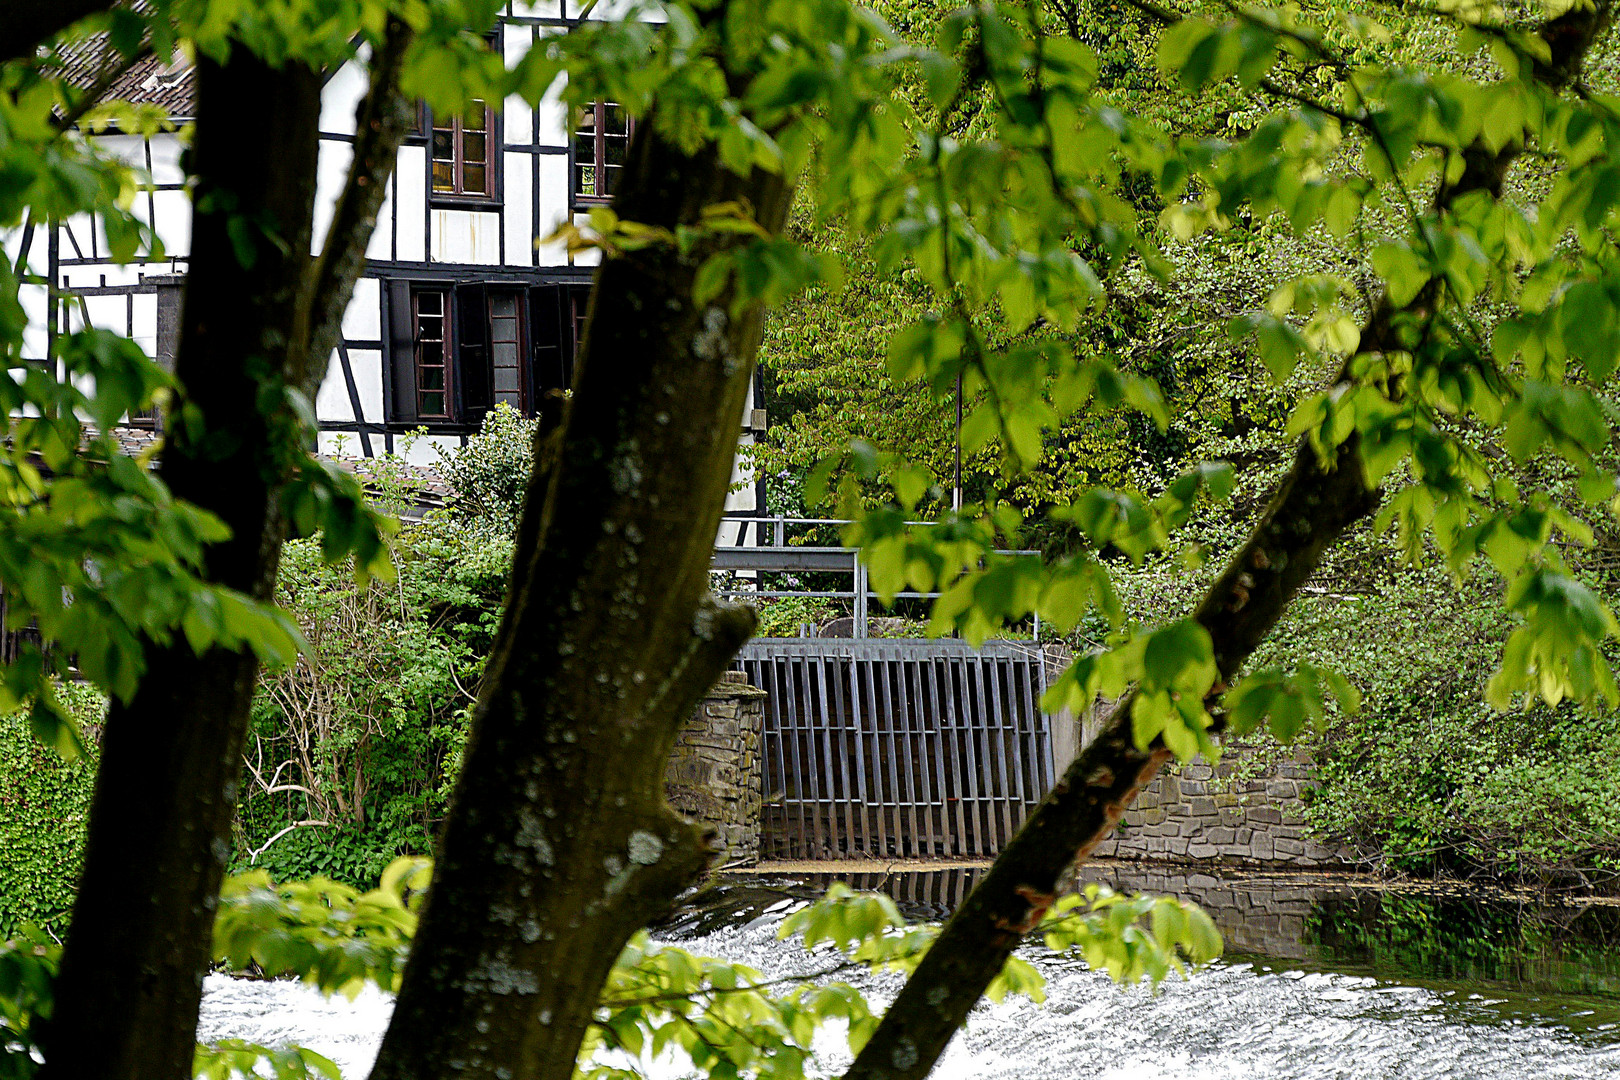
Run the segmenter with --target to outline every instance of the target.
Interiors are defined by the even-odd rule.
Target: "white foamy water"
[[[1581,1037],[1552,1023],[1506,1019],[1483,1003],[1358,976],[1262,969],[1246,964],[1216,965],[1184,982],[1173,978],[1155,996],[1142,989],[1122,990],[1101,976],[1069,964],[1040,961],[1048,977],[1048,1002],[1038,1006],[1020,999],[977,1008],[933,1074],[945,1080],[1031,1080],[1072,1076],[1112,1080],[1596,1080],[1620,1079],[1620,1030]],[[373,1061],[392,1003],[372,989],[351,1004],[295,984],[251,982],[211,976],[206,986],[200,1038],[237,1037],[268,1045],[302,1044],[338,1062],[348,1080],[362,1080]],[[691,952],[743,961],[775,978],[817,964],[798,944],[776,940],[772,919],[678,943]],[[839,1038],[827,1038],[818,1070],[834,1077],[849,1060]],[[892,996],[899,982],[888,978],[866,981],[874,1006]],[[654,1072],[674,1080],[685,1071],[666,1061]]]

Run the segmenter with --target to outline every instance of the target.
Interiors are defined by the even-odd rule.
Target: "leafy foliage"
[[[429,855],[457,768],[470,711],[494,633],[511,560],[511,540],[487,529],[468,529],[461,518],[442,516],[403,529],[392,543],[394,581],[357,583],[342,567],[328,566],[312,541],[292,542],[284,553],[278,599],[294,617],[310,647],[293,665],[264,673],[255,705],[241,804],[238,866],[261,865],[283,880],[320,875],[355,885],[373,879],[397,855]]]
[[[14,714],[0,719],[0,938],[31,924],[59,931],[65,925],[79,871],[97,760],[95,739],[90,740],[87,754],[67,762],[54,750],[41,744],[31,733],[26,715]],[[81,684],[67,683],[56,692],[79,728],[97,729],[106,704],[99,693]]]
[[[532,469],[537,421],[525,418],[509,405],[502,403],[485,415],[477,435],[452,452],[442,455],[443,474],[453,491],[457,510],[468,519],[483,521],[508,534],[514,530],[523,504],[528,478]]]

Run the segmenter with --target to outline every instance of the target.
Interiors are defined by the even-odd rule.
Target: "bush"
[[[88,756],[69,763],[34,738],[25,714],[0,718],[0,941],[14,934],[21,923],[31,923],[61,930],[67,920],[80,867],[93,788],[96,756],[95,739],[86,738]],[[60,688],[60,695],[83,729],[98,727],[106,704],[93,689],[71,683]]]
[[[395,540],[396,582],[357,585],[346,568],[325,565],[315,541],[293,541],[284,554],[277,598],[296,618],[312,648],[294,666],[265,674],[255,703],[239,821],[237,866],[257,865],[286,880],[319,874],[352,884],[373,880],[398,855],[430,853],[458,763],[470,711],[497,624],[511,557],[511,540],[440,515],[403,530]]]
[[[513,530],[522,507],[533,462],[533,444],[538,422],[524,417],[504,402],[485,415],[478,435],[474,436],[463,446],[442,455],[442,473],[453,491],[455,510],[465,517]]]

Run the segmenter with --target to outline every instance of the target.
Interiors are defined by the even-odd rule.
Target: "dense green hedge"
[[[94,779],[93,738],[89,757],[69,764],[31,734],[26,715],[0,717],[0,940],[24,922],[59,927],[71,906],[75,881],[78,874]],[[98,725],[104,705],[98,695],[83,687],[67,686],[61,693],[85,727]]]

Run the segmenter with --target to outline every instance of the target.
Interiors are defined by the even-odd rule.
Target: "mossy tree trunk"
[[[213,911],[227,860],[248,708],[256,685],[257,665],[251,654],[212,650],[198,656],[181,642],[146,649],[148,668],[134,699],[109,709],[81,880],[58,984],[56,1012],[46,1035],[45,1078],[182,1077],[190,1073],[202,976],[210,960]],[[321,74],[300,64],[274,70],[240,49],[227,65],[199,61],[195,173],[201,206],[195,218],[176,369],[185,408],[198,410],[201,426],[172,421],[161,473],[175,495],[212,511],[232,529],[233,539],[208,551],[209,579],[265,599],[274,583],[280,531],[273,496],[270,431],[258,403],[266,373],[277,370],[310,245]],[[275,229],[277,243],[261,234],[251,266],[239,260],[228,231],[241,214]],[[242,103],[256,102],[246,123]]]
[[[335,328],[363,264],[363,254],[409,115],[397,84],[410,31],[392,19],[373,63],[371,92],[363,99],[350,174],[318,258],[310,256],[323,74],[296,61],[272,67],[239,46],[225,64],[198,60],[194,218],[175,372],[182,387],[170,416],[160,472],[173,494],[220,517],[232,538],[207,550],[206,579],[265,601],[272,595],[284,532],[278,496],[293,467],[300,433],[281,389],[318,385]],[[132,701],[112,704],[106,723],[83,869],[57,986],[55,1012],[43,1035],[46,1078],[187,1080],[191,1075],[203,975],[210,964],[213,917],[231,843],[245,736],[259,669],[253,653],[215,648],[198,655],[182,639],[145,647],[147,670]]]
[[[693,302],[694,274],[712,246],[682,256],[667,248],[608,259],[598,272],[574,386],[556,431],[542,433],[519,538],[505,620],[487,673],[422,922],[373,1080],[427,1077],[568,1078],[606,975],[626,941],[703,872],[715,852],[713,837],[676,815],[665,802],[662,779],[679,727],[754,629],[749,608],[716,606],[709,593],[709,571],[761,328],[757,310],[737,318],[722,299],[700,306]],[[766,230],[781,230],[791,194],[778,176],[735,176],[710,151],[688,156],[657,137],[651,122],[639,126],[614,207],[623,219],[667,227],[696,223],[706,205],[745,201]]]

